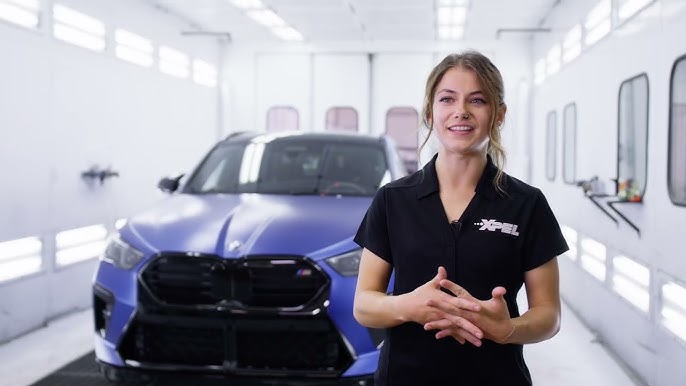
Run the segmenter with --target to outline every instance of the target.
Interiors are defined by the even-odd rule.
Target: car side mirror
[[[161,179],[158,184],[158,188],[162,191],[166,193],[173,193],[178,189],[180,184],[180,180],[183,176],[183,173],[177,177],[173,178],[166,177]]]

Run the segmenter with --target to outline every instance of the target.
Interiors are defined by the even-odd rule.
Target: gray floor
[[[605,349],[595,341],[593,334],[586,329],[568,308],[564,305],[562,331],[550,341],[525,346],[525,355],[533,377],[535,385],[556,386],[630,386],[637,385]],[[84,310],[66,316],[50,323],[46,327],[0,346],[0,383],[4,386],[28,386],[54,371],[89,352],[93,349],[92,324],[92,310]]]

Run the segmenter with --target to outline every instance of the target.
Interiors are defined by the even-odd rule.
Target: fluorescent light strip
[[[662,306],[660,314],[662,318],[661,321],[662,325],[686,342],[686,288],[674,282],[669,282],[662,286],[661,292],[662,298]]]
[[[38,11],[34,10],[29,10],[12,4],[0,3],[0,19],[4,20],[23,27],[32,28],[37,28],[39,23]]]
[[[459,39],[463,37],[464,33],[464,28],[460,26],[439,26],[438,33],[440,39],[444,40]]]
[[[580,55],[581,51],[582,28],[580,24],[577,24],[566,34],[563,42],[562,55],[563,62],[567,63]]]
[[[648,268],[625,256],[618,256],[612,259],[614,269],[612,280],[612,288],[620,295],[642,311],[647,313],[649,309],[650,297],[649,289],[650,279],[650,272]]]
[[[104,37],[105,33],[105,24],[101,21],[95,18],[82,13],[60,4],[55,4],[53,7],[53,16],[56,22],[69,26],[95,36]]]
[[[578,237],[578,233],[572,228],[568,226],[561,226],[561,230],[566,241],[570,249],[563,254],[575,262],[577,259],[577,246],[576,248]]]
[[[301,33],[293,28],[288,26],[286,27],[276,27],[271,29],[275,35],[283,40],[290,41],[302,41],[303,37]]]
[[[580,259],[582,268],[601,281],[604,281],[606,276],[606,268],[605,264],[606,258],[606,247],[602,244],[590,238],[581,238],[581,255]]]
[[[647,289],[649,287],[650,279],[650,272],[648,268],[641,264],[625,256],[618,256],[613,259],[613,266],[615,274],[627,277],[637,285]]]
[[[151,40],[123,29],[115,29],[115,42],[120,45],[145,53],[152,54],[153,52],[153,45]]]
[[[42,260],[40,256],[35,256],[31,257],[28,257],[18,260],[6,262],[0,262],[0,282],[5,281],[23,276],[40,271],[42,267]]]
[[[582,268],[601,281],[605,280],[606,273],[606,269],[605,265],[594,257],[590,255],[586,254],[582,254],[580,258]]]
[[[627,19],[631,17],[637,13],[646,6],[655,0],[623,0],[619,6],[618,15],[619,19]]]
[[[64,266],[87,260],[96,258],[102,254],[105,250],[106,244],[106,240],[100,240],[64,249],[58,250],[56,254],[56,263],[60,266]]]
[[[284,20],[274,12],[269,9],[263,9],[259,10],[251,10],[246,12],[246,15],[258,23],[264,26],[269,27],[283,27],[287,26]]]
[[[145,67],[150,67],[154,62],[152,55],[126,46],[119,45],[115,49],[115,56],[120,59]]]
[[[34,11],[38,11],[40,7],[40,1],[38,0],[4,0],[1,2],[7,3],[11,3],[15,5],[25,9]]]
[[[632,281],[620,275],[617,275],[612,277],[612,286],[613,290],[640,310],[646,313],[649,311],[649,301],[650,297],[649,292],[645,288],[638,286]]]
[[[587,30],[592,29],[601,24],[605,22],[610,20],[611,12],[611,0],[601,0],[587,15],[584,25]]]
[[[95,51],[104,51],[106,43],[103,37],[97,37],[72,27],[62,24],[54,24],[53,31],[54,36],[59,39],[72,44]]]
[[[466,15],[467,11],[466,7],[439,7],[437,14],[437,21],[440,26],[447,25],[451,26],[464,25],[466,19]]]
[[[592,29],[588,30],[585,39],[585,44],[588,46],[593,45],[605,36],[609,34],[611,30],[611,23],[609,19],[598,25]]]
[[[242,10],[257,9],[261,9],[265,8],[264,4],[259,0],[232,0],[233,5]]]
[[[606,247],[602,244],[590,238],[581,238],[581,249],[585,254],[589,254],[593,257],[602,262],[606,261]]]
[[[301,33],[294,28],[290,26],[277,14],[272,10],[264,5],[260,0],[232,0],[233,5],[241,10],[249,17],[259,24],[270,29],[273,34],[282,40],[289,41],[302,41],[303,37]]]
[[[42,267],[42,252],[43,242],[37,237],[27,237],[19,239],[11,240],[0,243],[0,282],[23,276],[39,271]]]
[[[551,75],[556,73],[560,70],[561,48],[559,43],[552,46],[548,52],[546,59],[547,65],[546,67],[547,75]]]
[[[31,257],[40,256],[42,249],[42,241],[37,237],[27,237],[24,238],[7,241],[0,243],[0,262],[14,260],[21,257]]]
[[[439,6],[461,6],[465,7],[469,4],[469,0],[438,0]]]
[[[123,29],[115,29],[115,41],[117,45],[115,49],[115,56],[123,60],[145,67],[151,67],[154,61],[153,54],[154,48],[151,40],[143,37],[139,35]]]
[[[58,251],[64,249],[89,243],[95,241],[104,240],[107,236],[108,232],[104,225],[95,225],[64,231],[57,233],[55,238],[56,242],[56,248]]]

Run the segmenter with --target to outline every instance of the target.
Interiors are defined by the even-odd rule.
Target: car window
[[[372,196],[389,174],[384,150],[381,144],[296,138],[280,138],[267,143],[258,142],[237,144],[229,144],[215,148],[190,180],[186,192],[191,193],[261,193],[274,194],[355,195]]]

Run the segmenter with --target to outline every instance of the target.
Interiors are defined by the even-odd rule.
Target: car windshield
[[[382,184],[391,181],[384,150],[382,143],[337,140],[313,139],[292,137],[280,138],[267,142],[229,142],[215,147],[189,181],[184,191],[193,194],[224,193],[250,193],[316,195],[349,195],[372,196]]]

